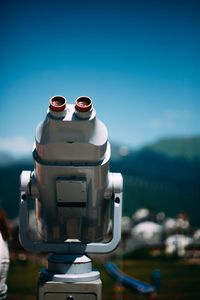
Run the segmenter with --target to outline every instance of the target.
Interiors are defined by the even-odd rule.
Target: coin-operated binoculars
[[[38,284],[37,299],[54,300],[52,299],[62,300],[101,299],[101,283],[99,271],[93,271],[91,259],[86,255],[90,253],[107,253],[112,251],[118,246],[121,236],[122,186],[122,174],[109,172],[110,146],[106,127],[97,117],[90,98],[86,97],[79,97],[74,104],[66,104],[65,98],[61,96],[56,96],[50,99],[50,105],[45,120],[39,124],[36,130],[35,142],[33,151],[34,171],[23,171],[21,175],[20,229],[20,239],[23,246],[27,251],[52,253],[48,260],[48,268],[40,273]],[[29,203],[34,202],[37,230],[37,236],[30,235],[29,214]],[[106,239],[111,214],[112,222],[112,236],[110,240]]]

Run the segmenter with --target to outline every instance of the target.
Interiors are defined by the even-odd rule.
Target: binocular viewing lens
[[[79,97],[76,101],[76,103],[75,107],[78,111],[82,112],[86,112],[90,110],[92,106],[92,102],[90,98],[82,96],[83,97]]]
[[[50,109],[53,111],[59,112],[63,111],[66,107],[66,99],[64,97],[60,96],[56,96],[50,99]]]

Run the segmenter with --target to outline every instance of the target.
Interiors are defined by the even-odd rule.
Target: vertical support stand
[[[48,270],[42,270],[39,277],[38,284],[37,296],[37,300],[85,300],[83,299],[91,300],[101,300],[101,287],[100,272],[92,270],[92,261],[88,256],[84,255],[76,256],[78,255],[63,255],[60,254],[56,255],[52,255],[48,260]]]

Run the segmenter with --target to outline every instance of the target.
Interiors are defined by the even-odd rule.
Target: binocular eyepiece
[[[64,110],[65,110],[66,106],[66,100],[64,97],[60,96],[54,96],[54,97],[50,99],[50,105],[49,107],[51,111],[55,111],[60,112]],[[85,96],[84,96],[77,98],[75,105],[76,110],[80,111],[81,112],[85,112],[90,111],[92,107],[92,103],[91,99]]]

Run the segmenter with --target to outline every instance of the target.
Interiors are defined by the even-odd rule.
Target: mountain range
[[[126,151],[121,151],[121,146],[116,144],[112,144],[112,157],[110,165],[112,172],[121,172],[124,179],[123,208],[123,214],[131,216],[138,208],[147,207],[153,212],[158,212],[163,211],[167,216],[174,217],[179,213],[184,212],[188,215],[192,225],[196,227],[200,227],[199,209],[200,211],[200,137],[191,137],[189,138],[175,138],[163,139],[135,150],[127,147]],[[30,157],[16,160],[7,153],[0,153],[0,207],[7,211],[8,218],[14,218],[18,216],[19,198],[19,177],[22,170],[33,170],[33,165]]]

